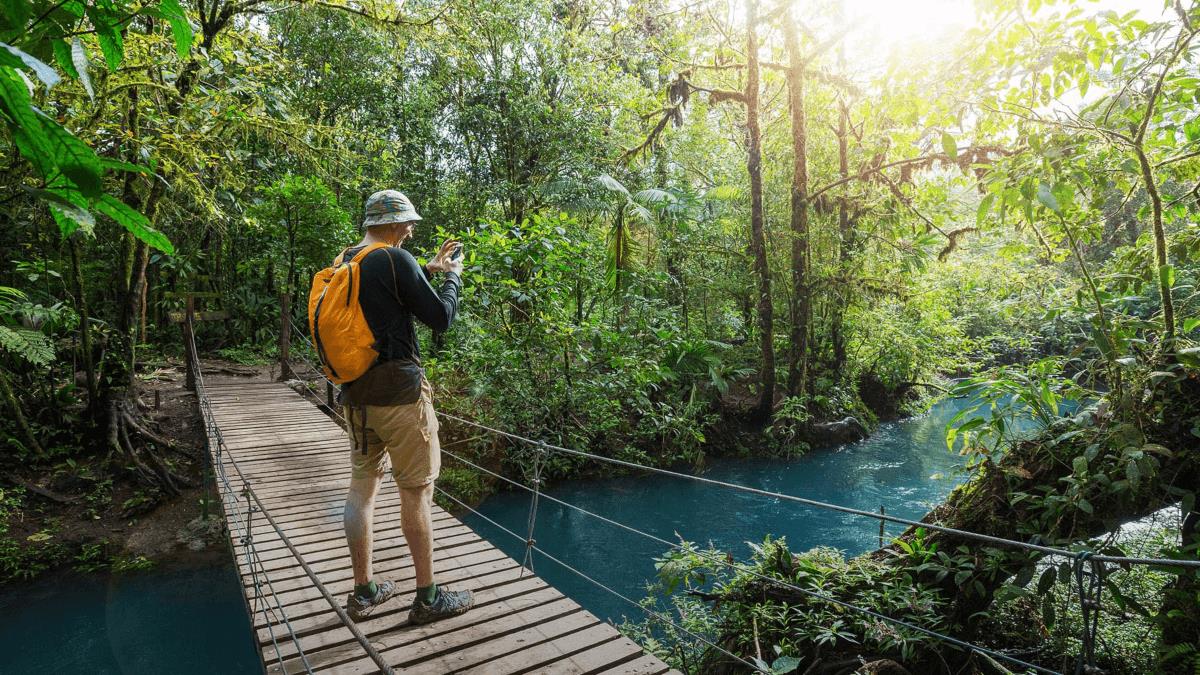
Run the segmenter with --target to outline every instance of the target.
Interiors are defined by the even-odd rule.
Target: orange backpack
[[[338,255],[332,266],[319,271],[314,277],[310,292],[308,307],[310,331],[326,376],[336,384],[345,384],[358,379],[374,364],[379,355],[374,347],[376,340],[367,323],[358,299],[361,278],[360,263],[367,255],[381,248],[388,248],[387,244],[377,243],[368,246],[347,262],[343,262],[345,251]]]

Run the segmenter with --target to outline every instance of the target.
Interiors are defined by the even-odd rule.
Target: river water
[[[252,673],[261,672],[232,560],[221,566],[103,576],[61,576],[0,589],[0,673]],[[613,479],[564,481],[551,484],[545,493],[673,542],[677,534],[700,543],[710,542],[744,560],[750,554],[746,542],[759,542],[768,534],[785,537],[795,552],[819,545],[836,547],[853,556],[879,545],[878,521],[662,476],[627,476]],[[926,415],[884,425],[866,441],[818,451],[790,460],[721,459],[709,463],[703,475],[715,479],[875,511],[884,506],[889,514],[918,519],[953,489],[963,459],[946,449],[943,427],[966,403],[949,399],[935,405]],[[654,577],[654,560],[666,547],[543,499],[538,510],[536,537],[539,547],[634,601],[644,596],[646,582]],[[643,618],[640,610],[547,559],[535,555],[535,572],[598,616],[619,623],[622,617]],[[492,495],[479,508],[484,515],[521,534],[526,530],[529,494],[515,491]],[[463,520],[514,558],[521,559],[524,544],[469,513]],[[891,536],[902,528],[889,525]]]
[[[230,559],[224,565],[109,575],[47,575],[34,582],[0,589],[0,673],[13,674],[87,673],[92,674],[156,674],[261,673],[259,661],[238,580]]]
[[[701,544],[710,543],[744,561],[751,554],[747,542],[761,542],[766,535],[783,536],[793,552],[829,545],[854,556],[880,545],[879,521],[671,477],[650,475],[551,483],[544,493],[672,542],[681,537]],[[957,484],[964,459],[946,448],[944,425],[968,403],[963,400],[943,400],[922,416],[882,425],[871,437],[861,442],[811,452],[799,458],[787,460],[720,459],[711,462],[702,474],[709,478],[871,511],[884,507],[888,514],[919,520]],[[546,552],[626,597],[637,600],[644,596],[646,583],[655,577],[654,559],[669,549],[660,544],[547,500],[540,500],[534,539]],[[602,619],[645,618],[639,609],[562,566],[535,554],[535,572]],[[522,536],[527,528],[530,494],[515,490],[488,497],[478,511]],[[524,553],[523,543],[470,513],[462,519],[518,561]],[[896,536],[903,526],[888,525],[885,537]]]

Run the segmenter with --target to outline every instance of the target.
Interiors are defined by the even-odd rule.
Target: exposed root
[[[191,481],[173,471],[154,450],[154,445],[179,452],[174,443],[149,430],[139,420],[131,403],[117,396],[109,405],[108,445],[110,449],[132,466],[140,481],[158,489],[171,496],[180,495],[180,487],[193,487]]]

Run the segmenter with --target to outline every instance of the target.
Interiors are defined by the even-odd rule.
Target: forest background
[[[183,462],[144,419],[139,390],[158,367],[183,354],[178,328],[166,320],[194,292],[231,318],[197,328],[202,352],[255,364],[276,358],[281,296],[301,325],[310,277],[355,237],[364,196],[380,188],[402,188],[425,216],[410,247],[419,255],[451,235],[467,244],[463,313],[450,333],[426,336],[425,362],[443,408],[494,426],[639,463],[701,465],[706,454],[795,454],[909,412],[953,386],[997,411],[992,421],[956,425],[947,441],[968,457],[970,479],[942,515],[972,529],[1072,543],[1174,503],[1186,518],[1164,550],[1188,556],[1196,481],[1200,234],[1200,79],[1195,58],[1200,12],[1193,3],[1009,0],[881,6],[847,2],[645,2],[452,0],[402,3],[263,0],[5,0],[0,6],[0,204],[0,392],[6,473],[33,470],[95,496],[96,486],[135,482],[146,505],[178,492]],[[872,563],[802,556],[853,595],[883,577],[921,588],[922,596],[873,600],[967,634],[982,634],[996,606],[1033,601],[1027,586],[1036,561],[978,553],[936,557],[936,536],[910,532]],[[798,626],[836,621],[789,598],[749,596],[743,577],[725,579],[727,604],[684,600],[698,624],[750,655],[759,639],[800,656],[866,650],[916,664],[935,657],[925,639],[854,624],[811,638]],[[1143,663],[1197,663],[1196,579],[1164,570],[1134,603],[1154,642],[1130,640]],[[474,458],[515,474],[526,458],[486,439],[467,444]],[[4,539],[5,576],[27,576],[40,541]],[[1053,662],[1078,648],[1044,603],[1036,605]],[[38,498],[24,479],[3,486],[3,515],[13,519]],[[492,488],[477,473],[447,467],[445,484],[474,500]],[[1045,431],[1037,440],[1014,445],[1005,420],[1031,415]],[[756,560],[772,574],[796,575],[772,542]],[[689,584],[704,558],[663,562]],[[555,478],[580,474],[581,464],[559,457],[549,468]],[[688,654],[674,646],[663,652],[683,666]]]

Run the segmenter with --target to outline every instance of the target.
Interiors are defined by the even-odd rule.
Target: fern
[[[17,356],[35,366],[48,366],[54,358],[54,348],[48,337],[39,332],[20,328],[12,328],[0,325],[0,350],[4,351]]]
[[[25,300],[26,296],[23,292],[15,288],[4,286],[0,286],[0,312],[8,310],[15,302]]]

